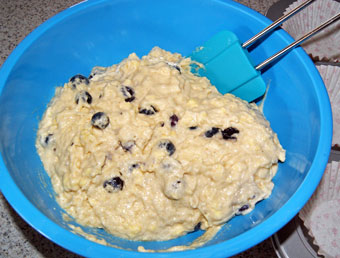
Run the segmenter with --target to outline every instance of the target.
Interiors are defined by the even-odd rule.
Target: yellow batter
[[[103,228],[116,236],[136,240],[165,240],[177,237],[198,228],[205,229],[218,226],[237,214],[249,213],[257,202],[269,196],[273,187],[272,179],[277,170],[279,160],[284,162],[285,152],[264,116],[255,104],[250,104],[229,94],[221,95],[207,79],[193,75],[190,71],[191,60],[156,47],[147,55],[140,59],[133,53],[119,64],[107,68],[95,67],[88,79],[78,74],[62,87],[58,87],[55,94],[40,123],[36,143],[37,150],[50,177],[60,205],[82,225]]]

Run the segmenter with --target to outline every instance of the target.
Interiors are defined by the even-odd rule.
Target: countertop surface
[[[23,0],[0,0],[0,67],[12,51],[29,33],[46,20],[61,11],[79,2],[79,0],[33,0],[29,1]],[[80,257],[58,246],[43,236],[27,224],[10,206],[0,192],[0,257],[14,257],[18,258],[23,257],[62,257],[66,258],[75,257]],[[268,258],[277,257],[271,243],[269,238],[256,246],[238,255],[234,256],[238,258],[253,257],[259,258],[264,257]],[[241,3],[263,14],[278,0],[237,0]]]

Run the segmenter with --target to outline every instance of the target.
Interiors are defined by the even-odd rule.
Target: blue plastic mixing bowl
[[[287,152],[287,161],[280,165],[278,172],[274,179],[275,187],[271,196],[257,205],[254,211],[245,216],[237,216],[227,223],[218,234],[203,247],[193,250],[174,253],[159,253],[145,254],[136,252],[137,245],[142,245],[147,249],[160,249],[181,244],[188,244],[203,232],[195,232],[171,241],[161,242],[135,242],[113,237],[98,229],[82,228],[86,232],[91,233],[103,238],[109,243],[127,250],[97,244],[71,232],[67,222],[62,219],[63,212],[55,201],[52,187],[35,149],[35,140],[38,123],[57,86],[62,85],[73,75],[79,73],[87,75],[93,66],[108,66],[119,62],[131,52],[135,52],[140,56],[148,53],[154,45],[167,50],[187,55],[217,32],[225,29],[233,31],[242,40],[246,40],[270,23],[268,19],[252,10],[234,2],[226,0],[141,1],[135,0],[91,0],[70,8],[47,21],[30,34],[13,52],[0,70],[0,147],[2,158],[0,165],[0,184],[2,193],[17,212],[33,227],[42,234],[56,243],[76,253],[90,257],[104,257],[124,255],[139,256],[186,257],[190,256],[205,257],[226,257],[245,250],[267,238],[287,223],[303,206],[313,193],[324,171],[330,150],[332,130],[332,118],[329,100],[322,80],[306,53],[300,48],[293,51],[266,70],[263,75],[265,81],[271,80],[269,93],[264,106],[264,113]],[[251,55],[257,63],[291,42],[292,38],[282,30],[278,30],[256,45],[252,47]]]

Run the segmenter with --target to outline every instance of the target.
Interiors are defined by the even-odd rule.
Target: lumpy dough
[[[257,202],[269,196],[273,187],[272,179],[277,170],[279,161],[285,161],[285,152],[264,116],[255,104],[250,104],[230,94],[221,95],[208,79],[194,75],[190,70],[191,60],[155,47],[150,53],[140,59],[133,53],[119,64],[107,68],[95,67],[88,78],[81,75],[74,76],[62,87],[57,87],[56,92],[41,121],[37,135],[36,147],[46,170],[50,176],[59,204],[82,225],[101,228],[117,236],[134,240],[165,240],[177,237],[199,228],[206,229],[220,225],[234,216],[250,212]]]

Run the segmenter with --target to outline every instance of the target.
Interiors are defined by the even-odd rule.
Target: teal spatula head
[[[229,31],[221,31],[209,40],[201,47],[194,51],[190,57],[191,59],[205,65],[201,68],[193,67],[193,71],[198,73],[201,76],[207,77],[213,85],[217,87],[222,94],[231,93],[249,102],[263,96],[266,90],[266,85],[262,77],[260,72],[256,70],[247,50],[242,48],[241,43],[235,34]]]

